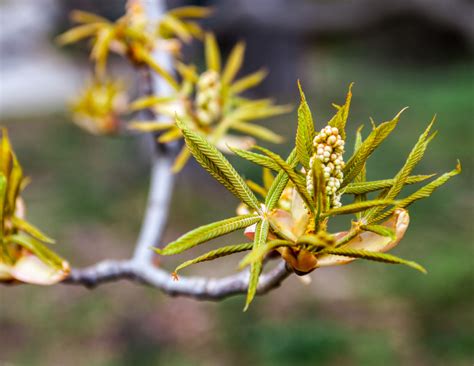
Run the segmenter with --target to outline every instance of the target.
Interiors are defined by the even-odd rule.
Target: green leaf
[[[418,190],[406,198],[399,200],[397,206],[394,208],[389,210],[378,216],[376,220],[379,221],[391,215],[395,209],[400,208],[406,208],[414,202],[421,199],[429,197],[435,190],[447,182],[451,178],[461,173],[461,165],[459,161],[458,162],[456,168],[450,172],[444,174],[439,177]]]
[[[305,179],[296,173],[291,165],[285,162],[279,155],[274,153],[267,149],[257,146],[254,147],[261,151],[274,160],[274,162],[278,164],[288,176],[289,178],[295,186],[296,189],[309,209],[314,212],[314,207],[311,196],[307,190],[306,185]]]
[[[263,184],[264,188],[268,191],[271,187],[275,178],[274,177],[270,169],[264,167],[262,170],[262,176],[263,174],[262,180],[263,178]]]
[[[35,254],[39,259],[55,268],[60,269],[63,267],[64,260],[55,253],[48,248],[42,243],[34,238],[23,234],[17,234],[4,239],[11,242],[12,242],[21,246],[25,248]]]
[[[181,20],[174,16],[168,13],[164,14],[160,21],[159,26],[164,28],[168,30],[173,34],[186,43],[190,43],[192,39],[192,35]]]
[[[335,245],[335,240],[333,236],[327,233],[321,231],[317,234],[309,234],[301,236],[297,241],[297,245],[304,245],[306,250],[313,252],[321,251],[319,250]]]
[[[366,181],[366,164],[365,162],[359,174],[355,177],[354,182],[361,183],[367,182]],[[361,131],[363,127],[363,125],[358,128],[358,129],[356,133],[356,138],[355,142],[354,151],[358,150],[362,144],[362,138]],[[367,200],[367,198],[366,194],[362,193],[363,194],[356,194],[354,198],[354,203],[365,201]],[[360,220],[362,216],[362,212],[358,212],[354,215],[356,215],[357,220]],[[344,192],[348,189],[346,187],[346,189]]]
[[[307,169],[309,169],[310,162],[309,161],[313,153],[313,141],[315,134],[314,128],[314,124],[310,109],[308,105],[303,91],[300,83],[298,80],[298,86],[301,100],[300,105],[298,109],[298,124],[296,136],[296,149],[299,161]]]
[[[396,126],[399,120],[401,113],[406,109],[404,109],[398,113],[392,121],[385,122],[374,128],[367,138],[367,139],[363,141],[353,155],[346,164],[343,170],[344,178],[340,190],[341,190],[355,179],[364,168],[367,160],[376,148],[386,139]]]
[[[227,115],[227,118],[237,121],[241,121],[246,122],[255,120],[268,118],[273,116],[282,114],[286,113],[292,109],[290,105],[274,105],[272,99],[265,99],[253,100],[241,99],[235,109]]]
[[[15,210],[17,199],[20,192],[23,180],[23,172],[21,167],[16,157],[12,150],[12,167],[8,178],[7,191],[7,204],[8,212],[13,214]]]
[[[51,238],[42,232],[37,228],[23,219],[16,217],[12,217],[11,220],[14,227],[30,235],[36,239],[49,244],[54,244],[55,240]]]
[[[158,139],[158,142],[162,143],[166,143],[177,140],[182,138],[182,134],[180,129],[174,126],[167,131],[160,135]]]
[[[257,193],[264,198],[266,197],[267,192],[265,188],[256,183],[251,180],[246,180],[247,185],[256,193]]]
[[[295,246],[295,243],[288,240],[272,240],[261,246],[260,246],[245,256],[239,264],[239,268],[243,268],[254,263],[261,262],[267,254],[279,247],[286,246]]]
[[[270,158],[266,156],[256,153],[249,151],[231,147],[228,148],[237,155],[244,159],[266,168],[273,170],[277,172],[281,171],[281,168]]]
[[[385,237],[390,237],[391,239],[395,239],[395,231],[392,229],[386,226],[380,225],[362,225],[361,228],[363,230],[372,232]]]
[[[93,47],[91,51],[91,57],[96,63],[96,73],[101,76],[105,75],[105,71],[110,45],[115,36],[114,27],[104,27],[99,30],[95,39]]]
[[[253,193],[241,177],[223,155],[201,135],[189,129],[184,123],[177,119],[177,123],[183,134],[187,145],[189,149],[198,162],[217,180],[226,187],[229,191],[235,195],[244,203],[258,212],[260,211],[260,206],[258,201]]]
[[[129,107],[131,111],[135,111],[139,110],[153,107],[157,105],[165,104],[175,100],[176,97],[172,96],[163,97],[153,96],[145,96],[138,99],[131,103]]]
[[[245,42],[239,42],[234,47],[231,52],[222,74],[221,80],[224,85],[230,84],[233,80],[240,69],[242,65],[245,51]]]
[[[405,184],[408,177],[414,168],[422,158],[430,141],[435,137],[436,133],[429,135],[430,131],[435,119],[433,119],[426,129],[419,138],[409,155],[405,164],[397,174],[394,179],[393,185],[392,185],[383,198],[386,199],[395,199],[402,189]],[[365,216],[368,222],[372,222],[374,220],[378,220],[377,215],[381,208],[372,208]]]
[[[139,59],[144,62],[155,72],[165,80],[174,90],[179,91],[179,85],[172,75],[161,66],[156,61],[151,55],[140,47],[137,47],[135,51]]]
[[[199,79],[199,76],[194,65],[187,65],[181,62],[177,61],[176,62],[176,69],[183,79],[192,83],[197,83]]]
[[[175,273],[176,273],[180,270],[191,265],[203,262],[212,260],[226,256],[244,251],[251,250],[253,246],[253,242],[248,242],[250,243],[245,243],[226,246],[221,247],[215,250],[210,251],[202,255],[190,260],[184,262],[177,267],[176,266]]]
[[[231,128],[237,131],[253,136],[262,140],[274,143],[279,143],[283,142],[283,138],[269,129],[262,126],[244,122],[235,121],[231,126]]]
[[[348,117],[352,95],[351,88],[352,90],[353,83],[351,83],[348,91],[345,104],[341,107],[338,107],[338,110],[334,117],[328,122],[329,126],[338,128],[340,136],[344,141],[346,138],[345,127]]]
[[[211,15],[213,11],[213,9],[209,7],[195,6],[184,6],[172,9],[171,9],[166,13],[169,14],[178,18],[205,18]]]
[[[338,248],[332,248],[324,249],[319,253],[324,254],[330,254],[363,259],[393,264],[402,264],[406,265],[423,273],[427,273],[426,269],[417,263],[412,261],[408,261],[389,254],[362,250],[358,250],[342,247]]]
[[[73,10],[71,13],[70,17],[73,22],[86,24],[87,23],[110,23],[107,19],[96,14],[79,10]]]
[[[206,33],[205,40],[205,56],[207,68],[209,70],[213,70],[219,73],[221,69],[221,59],[220,52],[215,36],[211,33]]]
[[[63,33],[56,38],[56,42],[60,45],[65,45],[77,42],[85,38],[94,36],[99,29],[103,25],[95,23],[96,24],[86,24],[75,27]]]
[[[183,147],[178,155],[175,160],[172,167],[172,172],[176,174],[177,173],[183,168],[189,159],[191,155],[191,153],[187,146],[183,146]]]
[[[360,202],[350,204],[337,208],[333,208],[322,214],[323,217],[333,216],[337,215],[350,214],[365,210],[369,208],[375,207],[392,205],[396,204],[396,201],[384,199],[379,200],[371,200]]]
[[[127,128],[133,130],[139,131],[142,132],[151,132],[160,131],[164,130],[169,129],[175,126],[174,122],[167,123],[167,122],[145,121],[132,121],[128,124]]]
[[[236,81],[231,85],[230,90],[231,94],[238,94],[255,86],[260,84],[267,75],[268,74],[266,70],[260,70],[250,74]]]
[[[395,182],[394,179],[386,179],[382,180],[363,182],[358,182],[350,183],[344,190],[344,194],[352,194],[359,195],[375,191],[384,189],[391,188]],[[416,175],[408,177],[405,183],[406,185],[411,184],[415,184],[423,181],[433,177],[436,174],[432,174],[428,175]]]
[[[191,231],[178,238],[176,241],[170,243],[165,247],[161,249],[159,248],[153,248],[158,254],[165,255],[172,255],[180,253],[186,250],[213,239],[252,225],[261,220],[260,216],[253,214],[246,215],[242,215],[230,218],[202,226]]]
[[[280,171],[277,175],[273,181],[272,185],[269,190],[265,201],[265,205],[268,211],[274,209],[278,202],[284,189],[288,183],[289,177],[284,171]],[[286,161],[289,166],[293,168],[298,164],[298,161],[296,152],[296,148],[292,150],[292,151]]]
[[[4,218],[6,198],[7,184],[7,180],[3,173],[0,172],[0,243],[1,245],[4,231]]]
[[[254,298],[257,291],[259,279],[263,266],[262,262],[251,263],[249,282],[247,294],[246,303],[244,309],[245,312]],[[265,245],[267,238],[269,230],[269,224],[267,220],[262,220],[257,223],[254,240],[253,246],[253,250],[257,250],[261,246]]]
[[[327,210],[326,188],[326,184],[325,180],[323,167],[321,161],[317,158],[313,160],[311,168],[312,180],[312,189],[313,199],[316,215],[316,223],[318,223],[321,213]]]

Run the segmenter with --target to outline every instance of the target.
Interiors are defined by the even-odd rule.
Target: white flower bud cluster
[[[196,115],[200,123],[204,125],[209,125],[216,121],[221,112],[220,100],[221,86],[219,74],[213,70],[208,70],[200,75],[197,86],[195,102],[196,106]]]
[[[314,161],[313,159],[318,158],[322,163],[324,171],[324,176],[326,183],[326,193],[329,197],[331,207],[341,207],[340,196],[337,192],[343,180],[343,175],[342,170],[345,164],[343,160],[344,146],[345,142],[341,137],[337,128],[336,127],[326,126],[315,136],[313,143],[315,153],[311,158],[310,164],[312,165]],[[308,189],[311,193],[313,184],[312,179],[312,171],[310,170],[307,176],[307,181]]]

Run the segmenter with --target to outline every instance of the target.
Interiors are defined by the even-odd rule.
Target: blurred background
[[[370,116],[379,123],[392,118],[403,106],[409,106],[394,134],[369,161],[369,179],[394,177],[417,137],[436,113],[439,133],[415,173],[440,173],[453,169],[457,158],[463,162],[463,173],[433,194],[432,198],[418,202],[410,209],[411,225],[403,242],[393,253],[420,262],[430,271],[426,277],[407,268],[359,261],[349,266],[315,270],[308,286],[292,276],[282,287],[255,301],[248,313],[241,313],[244,299],[241,295],[217,303],[167,297],[156,290],[123,281],[91,289],[61,285],[45,288],[30,286],[0,287],[0,366],[33,365],[169,365],[472,365],[474,360],[473,263],[473,185],[474,41],[473,2],[468,0],[398,1],[225,0],[192,2],[216,7],[215,15],[205,25],[215,31],[226,53],[238,39],[248,42],[245,73],[266,65],[271,74],[258,91],[258,96],[272,96],[279,102],[297,104],[296,78],[301,79],[319,129],[333,113],[332,102],[343,103],[349,82],[355,82],[352,108],[348,123],[349,137],[361,123],[368,134]],[[94,137],[73,126],[66,104],[90,74],[86,44],[59,50],[53,38],[69,27],[68,13],[74,8],[92,11],[114,20],[123,13],[124,1],[118,0],[15,0],[1,0],[0,5],[0,122],[8,127],[18,156],[33,181],[25,193],[29,220],[58,240],[57,250],[75,266],[86,266],[104,258],[126,258],[131,254],[145,204],[148,181],[148,162],[140,139]],[[237,201],[192,162],[179,174],[165,241],[169,241],[195,226],[233,215]],[[287,154],[296,128],[296,112],[263,123],[287,137],[288,145],[270,147]],[[216,276],[234,272],[238,257],[193,267],[183,273]],[[258,168],[231,157],[244,176],[260,180]],[[133,82],[133,72],[123,61],[113,58],[113,71]],[[162,263],[167,269],[198,252],[194,252]],[[203,62],[199,44],[185,54]],[[192,3],[172,0],[169,7]]]

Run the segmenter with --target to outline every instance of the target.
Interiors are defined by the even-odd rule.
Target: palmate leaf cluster
[[[19,281],[40,284],[50,284],[58,281],[65,277],[69,270],[69,265],[61,258],[48,248],[46,244],[53,244],[54,240],[47,236],[25,219],[25,209],[21,194],[28,181],[24,176],[19,162],[12,149],[7,131],[3,128],[0,143],[0,282],[14,282]]]
[[[183,137],[175,122],[175,114],[191,127],[204,135],[222,151],[229,152],[228,145],[249,149],[255,144],[255,138],[279,144],[284,139],[271,130],[251,122],[287,112],[290,107],[275,105],[271,99],[261,99],[255,100],[242,97],[241,93],[260,84],[267,74],[265,70],[259,70],[241,78],[237,78],[244,60],[245,44],[241,41],[234,47],[224,64],[215,35],[203,31],[196,21],[209,16],[212,9],[198,6],[187,6],[169,10],[157,22],[147,18],[141,1],[129,1],[126,14],[114,22],[93,14],[81,11],[72,11],[72,19],[78,25],[58,37],[59,44],[65,45],[85,39],[92,40],[91,58],[95,64],[95,75],[72,105],[74,121],[81,127],[94,134],[115,134],[121,131],[121,117],[150,108],[161,117],[159,121],[134,120],[127,125],[131,130],[156,133],[159,143],[168,143]],[[107,61],[111,52],[119,54],[128,59],[135,66],[147,66],[168,84],[172,92],[164,97],[144,96],[130,103],[122,83],[106,74]],[[180,61],[182,46],[194,39],[204,40],[204,50],[207,68],[199,74],[195,65],[188,65]],[[151,54],[158,49],[169,53],[173,63],[173,70],[168,70]],[[186,164],[191,154],[185,146],[175,161],[173,171],[178,172]]]
[[[146,66],[156,73],[175,89],[179,88],[179,84],[174,78],[152,55],[157,50],[168,54],[174,58],[180,57],[182,45],[189,42],[195,38],[202,38],[204,33],[196,21],[206,17],[212,12],[210,8],[195,6],[188,6],[172,9],[157,20],[149,19],[141,0],[127,1],[127,9],[125,14],[114,22],[95,14],[77,10],[71,13],[71,18],[78,25],[60,35],[57,40],[60,45],[67,45],[83,40],[90,40],[91,46],[90,58],[95,63],[94,74],[84,87],[80,94],[71,104],[74,122],[92,134],[109,135],[120,132],[121,119],[130,112],[129,98],[123,82],[119,79],[108,74],[107,65],[110,53],[118,54],[130,61],[133,66],[138,67]]]
[[[436,133],[431,131],[433,120],[420,136],[399,172],[391,179],[366,181],[367,160],[396,127],[403,111],[390,120],[377,125],[372,122],[372,129],[366,138],[362,138],[361,128],[357,133],[354,151],[344,166],[344,177],[336,194],[352,197],[352,202],[338,207],[332,207],[325,190],[326,180],[320,160],[312,158],[315,154],[315,138],[317,134],[313,118],[304,94],[300,87],[301,101],[298,111],[298,124],[294,148],[286,159],[263,147],[255,147],[256,152],[233,148],[234,152],[243,158],[263,167],[263,186],[243,179],[227,160],[205,136],[192,128],[184,121],[178,119],[176,123],[185,139],[188,149],[202,167],[241,201],[239,215],[198,228],[182,236],[162,249],[155,249],[161,255],[177,254],[234,231],[243,229],[253,241],[230,245],[226,245],[181,264],[176,270],[180,270],[192,264],[211,260],[239,252],[250,251],[241,262],[241,267],[250,266],[250,278],[245,309],[255,296],[265,257],[271,252],[278,252],[287,263],[288,267],[298,274],[305,274],[320,266],[342,264],[357,258],[394,264],[403,264],[423,272],[426,270],[418,264],[383,252],[397,244],[403,236],[409,222],[406,208],[415,201],[427,197],[461,170],[459,162],[454,170],[433,180],[406,197],[400,198],[400,193],[405,186],[420,183],[433,177],[433,175],[412,175],[413,170],[422,157]],[[327,124],[346,139],[345,128],[348,118],[352,94],[350,89],[343,106],[336,106],[336,113]],[[333,216],[355,214],[355,219],[347,231],[342,233],[328,233],[328,222]]]
[[[151,55],[158,43],[165,50],[176,54],[180,52],[181,42],[189,43],[194,37],[202,37],[202,28],[193,20],[205,18],[211,13],[211,9],[203,7],[192,6],[177,8],[169,11],[157,21],[149,19],[140,1],[129,1],[125,15],[113,22],[105,18],[92,13],[77,10],[72,12],[71,19],[79,25],[58,36],[58,42],[63,45],[74,43],[86,39],[90,39],[92,44],[90,57],[95,63],[95,69],[97,76],[101,77],[105,75],[107,62],[110,52],[126,57],[137,65],[146,64],[164,77],[168,77],[161,66],[154,61]]]
[[[167,117],[170,121],[135,121],[130,124],[131,128],[145,132],[160,131],[159,142],[164,143],[184,138],[182,132],[175,122],[176,117],[186,123],[188,127],[202,134],[220,150],[226,153],[230,152],[228,145],[237,146],[242,149],[250,149],[255,143],[255,138],[274,143],[282,142],[283,138],[267,128],[250,122],[281,114],[289,111],[289,106],[283,106],[275,105],[271,99],[260,99],[256,100],[243,97],[239,94],[260,84],[267,74],[263,69],[237,79],[237,75],[244,61],[245,47],[243,42],[238,43],[232,50],[227,60],[223,66],[221,53],[215,37],[212,33],[206,33],[204,39],[206,69],[200,74],[195,65],[187,65],[178,61],[176,65],[176,70],[181,79],[181,83],[177,81],[170,84],[174,90],[174,95],[167,97],[142,97],[131,104],[131,110],[135,111],[147,108],[153,108],[157,114]],[[190,156],[190,150],[184,147],[177,159],[173,168],[175,172],[181,170]],[[208,94],[208,103],[201,106],[200,97]],[[213,82],[203,87],[203,81],[208,78]],[[167,80],[174,78],[170,74]]]

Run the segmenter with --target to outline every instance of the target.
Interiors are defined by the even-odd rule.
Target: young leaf
[[[372,232],[382,236],[389,237],[392,239],[395,239],[395,231],[392,229],[386,226],[382,225],[362,225],[361,228],[363,230]]]
[[[110,23],[107,19],[96,14],[79,10],[73,10],[71,13],[70,17],[73,22],[86,24],[87,23]]]
[[[321,215],[324,217],[355,213],[361,211],[374,207],[393,205],[396,204],[396,201],[384,199],[379,200],[372,200],[355,203],[342,206],[342,207],[331,209]]]
[[[316,222],[318,222],[321,213],[327,210],[326,189],[326,184],[324,176],[324,173],[321,161],[318,159],[313,159],[313,163],[311,167],[312,179],[312,188],[313,200],[316,213]]]
[[[247,122],[243,122],[235,121],[231,126],[231,128],[242,133],[256,137],[262,140],[274,143],[279,143],[283,142],[283,138],[269,129],[259,125],[252,124]]]
[[[349,184],[344,190],[344,194],[349,194],[360,195],[383,189],[391,188],[395,182],[394,179],[386,179],[382,180],[363,182],[354,182]],[[406,185],[418,183],[433,177],[436,174],[432,174],[428,175],[416,175],[408,177],[405,183]]]
[[[65,45],[77,42],[85,38],[89,37],[94,36],[97,31],[101,28],[101,25],[96,23],[97,24],[86,24],[75,27],[63,33],[56,38],[56,42],[60,45]]]
[[[158,254],[165,255],[172,255],[180,253],[188,249],[213,239],[252,225],[261,220],[259,216],[255,214],[249,214],[247,215],[242,215],[223,220],[199,227],[183,235],[175,241],[170,243],[165,247],[161,249],[159,248],[153,248]]]
[[[110,45],[115,35],[114,28],[110,27],[103,27],[98,31],[93,47],[91,51],[91,58],[96,61],[96,71],[97,75],[102,76],[105,74],[105,71]]]
[[[55,240],[49,237],[34,226],[26,221],[20,218],[16,217],[11,217],[11,221],[14,227],[45,243],[47,243],[51,244],[55,243]]]
[[[138,99],[131,103],[129,107],[131,111],[135,111],[139,110],[153,107],[157,105],[164,104],[168,103],[175,100],[175,96],[169,97],[168,97],[146,96],[145,96]]]
[[[181,130],[174,126],[167,131],[159,136],[158,141],[158,142],[162,143],[166,143],[177,140],[181,138],[182,138]]]
[[[212,14],[213,10],[213,9],[209,7],[195,6],[181,6],[183,7],[173,8],[175,9],[170,9],[167,13],[175,17],[180,18],[205,18]]]
[[[313,211],[314,208],[311,197],[307,191],[305,179],[299,175],[295,172],[293,167],[292,167],[282,159],[279,155],[274,153],[267,149],[260,147],[256,146],[255,148],[261,151],[274,160],[274,162],[278,164],[288,176],[301,196],[303,200],[309,209]]]
[[[207,33],[205,37],[205,54],[207,69],[215,71],[219,73],[221,69],[221,59],[220,52],[215,36],[211,33]]]
[[[152,132],[165,130],[173,127],[176,124],[173,122],[166,122],[146,121],[132,121],[128,124],[127,128],[129,129],[138,131],[143,132]]]
[[[4,218],[6,198],[7,184],[7,180],[4,174],[0,172],[0,246],[3,242],[3,238],[4,226],[3,228],[4,222]]]
[[[246,311],[255,296],[257,289],[260,275],[262,271],[263,266],[262,262],[251,263],[249,282],[247,294],[246,303],[244,309]],[[253,250],[257,250],[261,246],[265,245],[267,238],[269,230],[269,225],[268,220],[262,220],[257,223],[256,229],[253,246]]]
[[[257,193],[264,198],[266,197],[267,192],[265,188],[256,183],[251,180],[246,180],[247,185],[256,193]]]
[[[212,260],[226,256],[244,251],[251,250],[253,246],[253,242],[248,242],[250,243],[245,243],[226,246],[221,247],[215,250],[210,251],[202,255],[190,260],[184,262],[177,267],[174,272],[176,273],[180,270],[191,265],[203,262]]]
[[[263,175],[263,184],[264,188],[268,191],[271,187],[273,183],[274,179],[274,177],[270,169],[266,168],[264,168],[262,169]]]
[[[161,18],[160,23],[160,27],[163,27],[171,32],[171,34],[174,34],[185,43],[190,43],[192,39],[192,35],[181,20],[174,16],[167,13]]]
[[[232,50],[230,54],[227,62],[224,68],[222,75],[221,80],[224,85],[230,84],[233,80],[240,69],[242,65],[243,60],[245,51],[245,43],[239,42]]]
[[[423,273],[427,273],[426,269],[417,263],[412,261],[408,261],[389,254],[369,251],[352,249],[348,248],[341,247],[339,248],[332,248],[324,249],[319,253],[324,254],[331,254],[350,257],[353,258],[357,258],[375,261],[386,263],[395,264],[402,264],[406,265]]]
[[[329,126],[338,128],[340,134],[342,139],[346,140],[345,127],[347,120],[351,102],[352,96],[352,89],[353,83],[351,83],[348,91],[345,104],[341,107],[339,107],[337,112],[335,115],[328,123]]]
[[[410,173],[422,158],[430,141],[435,137],[436,133],[429,135],[430,130],[434,122],[434,118],[419,138],[409,155],[405,164],[397,174],[394,179],[394,182],[383,198],[386,199],[395,199],[403,187]],[[365,216],[368,222],[372,222],[374,220],[378,221],[377,214],[380,210],[380,208],[372,208]]]
[[[172,172],[174,173],[178,173],[182,169],[189,159],[191,155],[191,153],[187,146],[183,146],[183,147],[178,155],[175,160],[172,168]]]
[[[459,160],[456,168],[450,172],[444,174],[439,177],[435,180],[429,183],[412,194],[406,198],[402,199],[398,201],[397,207],[389,210],[383,213],[377,217],[376,221],[379,221],[391,215],[396,208],[406,208],[407,207],[417,200],[429,197],[434,191],[442,185],[446,183],[449,179],[461,173],[461,165]]]
[[[47,264],[48,264],[55,268],[59,269],[63,268],[65,261],[60,257],[48,248],[42,243],[34,238],[23,234],[16,234],[4,239],[21,246],[33,253],[40,259]]]
[[[354,180],[359,174],[364,167],[367,160],[376,148],[384,141],[397,125],[401,114],[406,109],[404,109],[398,113],[392,121],[385,122],[374,128],[367,138],[362,143],[346,164],[343,170],[344,179],[341,185],[341,189]]]
[[[254,263],[261,262],[268,253],[279,247],[286,246],[295,246],[295,243],[287,240],[273,240],[253,250],[243,258],[239,264],[239,268],[243,268]]]
[[[288,183],[289,177],[284,171],[280,171],[275,178],[268,192],[266,197],[265,204],[268,210],[274,209],[278,202],[284,189]],[[295,168],[298,163],[297,155],[296,152],[296,148],[292,150],[292,151],[286,161],[286,162],[291,168]]]
[[[309,169],[309,160],[313,153],[313,140],[315,135],[313,119],[303,91],[300,83],[298,80],[298,86],[300,94],[301,101],[298,110],[298,124],[296,136],[296,149],[300,163],[307,169]]]
[[[199,163],[217,180],[225,186],[228,190],[239,198],[244,203],[258,212],[260,211],[260,206],[258,201],[253,193],[241,177],[223,155],[201,135],[189,129],[184,123],[177,119],[177,123],[183,134],[187,145],[191,152]]]
[[[136,54],[139,59],[145,63],[154,71],[164,79],[174,90],[179,91],[179,85],[172,75],[161,66],[156,61],[151,55],[140,47],[136,47]]]
[[[266,156],[260,154],[245,150],[229,147],[231,151],[242,158],[261,166],[278,172],[282,169],[272,160],[272,159]]]
[[[238,94],[257,85],[261,83],[262,81],[268,74],[266,70],[260,70],[235,81],[230,87],[230,92],[233,94]]]
[[[366,180],[366,164],[365,162],[359,174],[355,177],[354,182],[360,183],[364,183]],[[363,125],[358,128],[358,129],[356,133],[356,138],[355,142],[354,151],[358,150],[362,144],[362,138],[361,131],[363,127]],[[356,194],[354,198],[354,203],[365,201],[367,200],[367,196],[363,193],[364,194]],[[356,215],[357,220],[360,220],[362,216],[362,212],[358,212],[354,215]]]
[[[312,252],[318,251],[324,248],[330,247],[334,245],[335,241],[333,236],[328,234],[321,231],[318,235],[310,234],[304,235],[297,239],[297,245],[305,245],[305,249]]]

